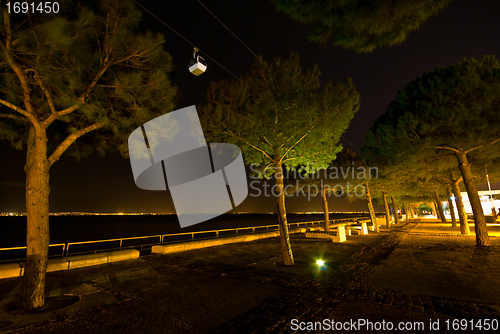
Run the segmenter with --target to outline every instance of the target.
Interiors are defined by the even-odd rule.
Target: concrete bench
[[[8,263],[0,264],[0,279],[5,278],[16,277],[21,276],[22,266],[17,262],[13,263]]]
[[[367,221],[359,221],[361,222],[356,222],[356,223],[349,226],[350,232],[353,230],[357,231],[358,235],[367,235],[368,233],[368,228]]]
[[[336,227],[337,231],[328,233],[326,232],[318,232],[314,231],[306,232],[305,237],[308,238],[325,238],[329,239],[333,242],[342,242],[346,241],[346,238],[345,225],[341,225]]]
[[[328,238],[332,239],[332,242],[342,242],[346,241],[346,235],[351,235],[351,231],[355,229],[358,233],[358,235],[364,235],[368,234],[368,224],[366,224],[372,220],[360,220],[356,221],[351,221],[341,222],[330,224],[330,229],[336,229],[336,233],[330,235],[324,232],[322,233],[326,236],[320,236],[319,238]],[[313,233],[308,235],[306,231],[306,238],[318,238],[317,233],[316,235],[312,232],[317,229],[323,229],[321,228],[308,228],[308,232]],[[356,228],[357,225],[360,225],[360,229]]]

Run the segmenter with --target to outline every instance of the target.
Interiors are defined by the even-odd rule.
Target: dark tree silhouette
[[[288,14],[291,18],[313,27],[310,36],[310,40],[323,44],[330,42],[337,46],[362,52],[370,52],[376,47],[385,45],[390,46],[402,43],[410,33],[416,30],[430,17],[435,15],[442,9],[448,5],[453,0],[417,0],[413,1],[401,0],[368,1],[346,0],[273,0],[278,11]]]
[[[435,164],[438,158],[444,158],[451,155],[455,157],[469,197],[474,215],[475,222],[476,242],[478,246],[489,246],[489,241],[485,219],[468,158],[476,151],[482,150],[500,142],[500,67],[498,61],[492,56],[484,56],[481,60],[467,59],[448,67],[438,67],[434,70],[423,75],[404,87],[391,104],[385,114],[375,121],[367,136],[367,148],[373,156],[378,156],[380,160],[386,158],[388,164],[396,165],[398,159],[404,158],[414,162],[424,160],[430,156]],[[489,159],[496,159],[500,154],[497,150],[489,150]]]
[[[38,308],[44,305],[45,276],[48,258],[49,240],[49,184],[50,168],[65,151],[79,158],[93,151],[103,153],[110,148],[127,154],[126,138],[134,128],[160,114],[173,109],[173,100],[176,90],[169,82],[168,75],[171,65],[171,57],[162,49],[163,39],[161,35],[141,34],[134,32],[141,18],[132,1],[118,0],[106,0],[98,2],[99,8],[91,8],[64,2],[58,14],[31,15],[26,21],[17,23],[3,5],[3,14],[0,20],[0,47],[2,52],[0,58],[1,83],[0,90],[0,138],[11,142],[13,146],[19,149],[27,146],[26,171],[27,247],[26,267],[20,295],[21,308],[28,309]]]

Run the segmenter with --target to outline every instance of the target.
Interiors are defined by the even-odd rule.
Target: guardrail
[[[94,253],[119,249],[136,248],[142,253],[143,249],[150,246],[184,242],[188,241],[203,240],[216,238],[235,235],[249,234],[273,231],[279,229],[279,224],[270,225],[246,227],[212,230],[187,232],[168,234],[162,234],[147,236],[132,237],[86,241],[62,243],[56,244],[50,244],[48,248],[62,247],[62,252],[51,255],[49,252],[49,257],[66,257],[71,254],[72,255]],[[311,226],[324,223],[324,221],[310,221],[308,222],[296,222],[288,223],[288,227]],[[357,217],[353,218],[348,218],[331,220],[330,223],[336,223],[348,221],[355,221],[366,217]],[[92,244],[109,244],[107,248],[94,249],[90,250],[84,246]],[[0,251],[12,251],[26,249],[26,246],[18,247],[0,248]],[[0,263],[5,262],[24,260],[26,258],[15,258],[17,259],[0,260]],[[172,240],[187,235],[191,235],[191,238]],[[151,239],[151,242],[140,242],[145,239]],[[196,238],[196,235],[203,235],[203,237]],[[137,244],[131,241],[140,241]],[[73,251],[70,254],[70,245]],[[111,247],[110,243],[116,243]],[[234,234],[229,233],[234,230]]]

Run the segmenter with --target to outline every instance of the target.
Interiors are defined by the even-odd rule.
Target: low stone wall
[[[124,250],[120,250],[89,254],[69,256],[65,258],[52,258],[48,260],[47,272],[90,266],[101,264],[114,262],[131,259],[135,259],[139,257],[140,253],[137,249],[126,249]],[[21,276],[24,274],[25,262],[16,262],[14,263],[8,263],[0,264],[0,279]]]
[[[276,237],[281,234],[278,232],[268,232],[264,233],[252,234],[221,238],[187,242],[163,245],[158,245],[152,246],[152,253],[160,254],[164,254],[175,253],[184,251],[228,244],[242,242],[252,241],[265,238]],[[297,228],[299,229],[290,230],[289,233],[304,233],[306,228]]]
[[[47,272],[90,266],[125,260],[139,258],[140,252],[135,249],[127,249],[125,250],[111,251],[92,254],[77,255],[69,256],[65,258],[55,258],[49,259],[48,264]],[[265,238],[276,237],[281,234],[277,231],[263,233],[243,235],[204,240],[164,245],[156,245],[152,247],[152,253],[165,254],[216,246],[233,243],[251,241]],[[21,276],[24,274],[25,262],[8,263],[0,264],[0,279]],[[297,228],[289,229],[289,233],[304,233],[309,230],[321,230],[324,228],[318,227],[308,227],[306,228]]]

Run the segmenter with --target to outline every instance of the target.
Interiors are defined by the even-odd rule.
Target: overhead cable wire
[[[359,152],[357,153],[360,153],[359,149],[354,146],[349,140],[342,135],[342,138],[348,143],[357,151]]]
[[[256,57],[258,56],[244,43],[241,39],[237,37],[237,35],[230,30],[212,11],[205,5],[199,0],[197,1],[212,15],[231,33],[239,42],[243,45]]]
[[[150,11],[135,0],[133,0],[134,2],[135,3],[152,16],[171,30],[189,44],[195,48],[196,46],[167,24]],[[239,80],[239,78],[234,74],[227,69],[212,58],[205,52],[204,52],[198,48],[198,50],[202,53],[209,59],[234,77]]]

